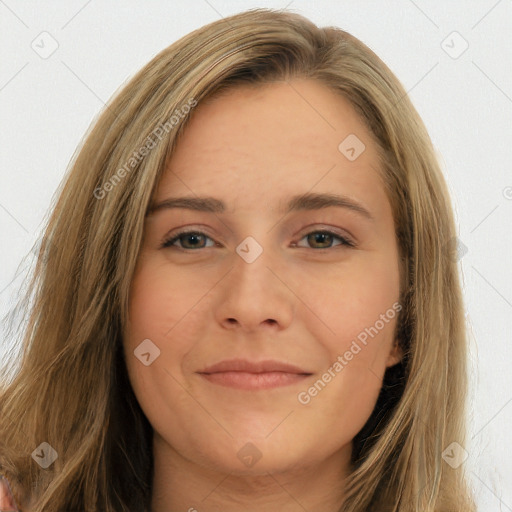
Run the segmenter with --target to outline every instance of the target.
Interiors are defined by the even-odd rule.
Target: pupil
[[[195,240],[195,243],[194,241],[189,245],[195,246],[199,244],[197,244],[198,238],[202,235],[194,234],[189,234],[191,235],[187,235],[186,239],[187,237],[188,242],[190,242],[190,240]]]
[[[315,241],[321,244],[323,243],[326,244],[325,237],[328,237],[332,236],[326,233],[317,233],[311,236],[313,236],[315,240]]]

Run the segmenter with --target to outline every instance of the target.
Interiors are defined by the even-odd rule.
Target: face
[[[314,80],[298,80],[255,87],[242,86],[198,106],[155,193],[152,212],[146,217],[144,239],[130,292],[129,319],[124,331],[124,346],[129,377],[137,398],[155,433],[154,449],[211,469],[241,474],[259,474],[319,463],[351,449],[352,439],[364,425],[375,406],[386,367],[396,364],[401,357],[394,345],[394,332],[399,308],[399,260],[391,207],[381,181],[375,143],[348,101]],[[216,371],[210,366],[233,360],[245,360],[249,367],[230,363]],[[196,201],[173,203],[166,199],[189,197]],[[294,203],[292,197],[319,194]],[[216,201],[197,203],[204,196]],[[344,199],[338,203],[331,201],[335,195]],[[332,195],[328,203],[322,194]]]

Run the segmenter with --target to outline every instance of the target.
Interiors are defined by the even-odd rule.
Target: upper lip
[[[230,360],[225,360],[203,369],[198,372],[206,374],[228,372],[264,373],[269,372],[280,372],[310,375],[311,373],[297,366],[275,360],[252,361],[241,359],[232,359]]]

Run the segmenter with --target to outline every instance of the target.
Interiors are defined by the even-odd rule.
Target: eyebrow
[[[313,210],[318,210],[330,207],[337,207],[344,208],[357,213],[371,221],[375,221],[374,217],[369,210],[356,201],[346,196],[328,193],[306,193],[291,197],[282,212],[286,214],[296,211]],[[224,202],[216,198],[210,197],[184,196],[182,197],[171,197],[154,204],[149,207],[147,214],[148,216],[160,210],[177,208],[214,213],[222,213],[226,211],[226,206]]]

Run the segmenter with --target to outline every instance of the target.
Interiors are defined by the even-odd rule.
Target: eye
[[[355,247],[355,245],[352,241],[345,237],[339,235],[333,232],[326,230],[317,230],[306,234],[301,240],[307,239],[307,243],[312,244],[320,244],[321,246],[315,248],[320,249],[328,249],[335,246],[332,245],[333,240],[336,239],[340,241],[339,245],[351,247]],[[303,247],[296,244],[294,245],[298,247]]]
[[[162,243],[161,248],[177,247],[178,249],[195,250],[215,246],[215,242],[208,236],[204,233],[199,231],[183,231],[166,240]],[[337,246],[331,243],[336,239],[340,241],[339,245],[350,247],[355,247],[355,243],[348,239],[333,232],[326,230],[317,230],[306,234],[301,240],[306,239],[308,244],[321,244],[315,249],[328,249]],[[210,240],[214,243],[208,246],[203,244],[206,240]],[[294,244],[293,247],[305,247]],[[177,246],[175,242],[179,242],[181,246]]]
[[[178,240],[182,244],[181,249],[193,249],[206,247],[201,245],[201,238],[205,239],[213,240],[205,234],[201,232],[197,231],[184,231],[175,235],[171,238],[166,240],[162,243],[161,248],[168,248],[175,245]],[[189,242],[191,242],[189,247],[186,246]],[[185,240],[185,246],[182,245]]]

